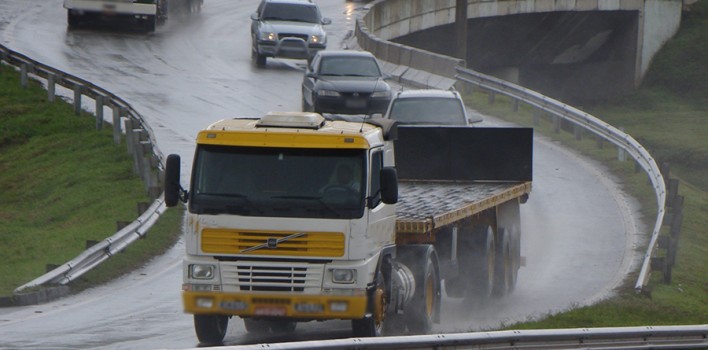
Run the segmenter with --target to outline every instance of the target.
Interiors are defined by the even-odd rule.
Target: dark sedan
[[[325,50],[317,53],[305,72],[302,84],[302,111],[311,111],[319,113],[344,114],[382,114],[386,111],[392,95],[390,86],[385,82],[386,77],[383,73],[376,58],[370,53],[365,51],[343,50]]]

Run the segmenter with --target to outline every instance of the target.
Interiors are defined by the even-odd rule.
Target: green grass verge
[[[138,216],[138,202],[150,202],[142,183],[132,169],[133,163],[124,143],[118,146],[114,143],[110,124],[102,130],[96,130],[95,118],[89,114],[75,115],[71,105],[59,99],[55,103],[48,102],[46,91],[35,81],[27,88],[21,87],[18,73],[8,66],[0,66],[0,189],[0,260],[4,262],[0,266],[0,296],[11,296],[14,289],[45,273],[47,265],[60,265],[72,259],[86,249],[88,241],[100,241],[117,232],[117,221],[134,221]],[[181,216],[178,210],[170,210],[149,230],[148,239],[139,240],[127,248],[124,253],[118,254],[71,286],[73,292],[93,283],[105,282],[141,265],[151,257],[162,252],[173,244],[181,234]]]
[[[691,13],[685,17],[680,31],[658,54],[640,89],[623,101],[579,108],[630,134],[648,149],[659,163],[670,163],[670,177],[680,179],[679,194],[684,196],[684,215],[676,263],[672,271],[672,284],[663,284],[661,272],[652,273],[648,294],[638,294],[633,290],[638,272],[628,278],[625,285],[618,290],[616,296],[592,306],[582,307],[518,324],[506,325],[510,329],[599,327],[653,325],[708,324],[708,234],[708,116],[708,46],[708,1],[704,0],[693,6]],[[481,91],[465,95],[466,103],[482,113],[534,128],[536,132],[547,136],[580,153],[603,162],[621,181],[624,190],[639,200],[642,205],[642,214],[648,228],[653,229],[657,206],[655,195],[644,172],[636,169],[633,161],[617,162],[618,154],[617,148],[606,142],[601,149],[597,139],[586,135],[579,141],[572,132],[572,127],[564,125],[565,132],[556,133],[549,116],[534,117],[535,110],[529,106],[522,106],[514,112],[511,99],[498,95],[489,104],[489,96]]]

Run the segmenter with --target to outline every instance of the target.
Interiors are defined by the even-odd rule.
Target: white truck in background
[[[155,31],[157,24],[166,21],[168,16],[168,4],[170,9],[186,10],[192,12],[201,8],[203,0],[65,0],[63,5],[67,12],[67,20],[69,28],[74,28],[79,27],[82,23],[100,21],[98,22],[120,20],[129,23],[134,23],[139,26],[137,29],[148,32]]]

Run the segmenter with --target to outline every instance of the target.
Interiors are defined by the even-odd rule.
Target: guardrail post
[[[81,85],[77,84],[74,87],[73,91],[74,95],[74,112],[76,115],[80,115],[81,111],[81,100],[83,87]]]
[[[22,63],[21,66],[21,87],[23,88],[27,88],[28,86],[28,66],[26,63]]]
[[[101,130],[103,126],[103,114],[104,100],[104,96],[100,95],[96,96],[95,100],[96,118],[96,128],[97,130]]]
[[[573,127],[575,139],[579,141],[582,140],[582,133],[583,131],[581,127],[576,124],[574,124],[574,129]]]
[[[47,94],[48,92],[47,98],[49,102],[54,102],[55,100],[56,79],[56,75],[52,73],[49,73],[47,79]]]
[[[514,99],[512,108],[513,112],[518,112],[520,103],[518,99]]]
[[[143,164],[143,172],[142,176],[146,191],[151,187],[157,185],[156,177],[154,174],[151,160],[153,152],[151,142],[146,138],[148,137],[147,133],[141,133],[141,138],[145,138],[145,140],[141,140],[141,157]]]
[[[113,104],[111,108],[112,109],[113,131],[113,139],[115,144],[121,144],[121,133],[122,135],[121,122],[122,108],[114,104]]]
[[[140,176],[142,181],[145,181],[144,174],[144,164],[142,160],[143,155],[142,152],[141,139],[143,131],[142,129],[132,129],[133,135],[133,156],[135,168],[136,173]]]
[[[624,149],[618,146],[618,161],[626,161],[626,153]],[[620,126],[619,130],[623,132],[624,132],[624,128]]]
[[[493,91],[489,91],[488,94],[488,102],[489,104],[493,104],[495,103],[495,99],[496,93]]]
[[[133,154],[134,152],[134,143],[133,139],[135,135],[134,135],[132,123],[132,119],[126,117],[125,122],[126,138],[127,150],[128,154]],[[136,170],[134,166],[134,171]]]

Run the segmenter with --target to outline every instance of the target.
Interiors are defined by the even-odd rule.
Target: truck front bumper
[[[367,299],[365,295],[296,295],[241,293],[211,292],[183,291],[182,295],[183,299],[184,311],[191,314],[211,314],[232,315],[244,317],[276,317],[306,319],[360,319],[365,316],[367,307]]]

